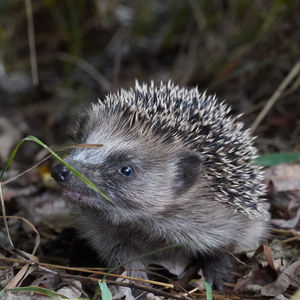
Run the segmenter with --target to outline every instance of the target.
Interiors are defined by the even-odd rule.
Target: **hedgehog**
[[[262,197],[265,191],[262,169],[253,163],[258,153],[248,130],[243,129],[243,123],[236,117],[230,116],[230,107],[223,102],[218,102],[216,96],[198,92],[198,88],[181,88],[170,81],[166,83],[154,84],[136,83],[134,88],[109,94],[89,109],[81,116],[76,135],[76,142],[80,144],[103,144],[103,147],[94,149],[86,148],[74,149],[64,160],[93,182],[112,201],[109,201],[79,180],[70,170],[60,163],[53,167],[52,176],[63,188],[73,203],[75,220],[80,234],[86,239],[108,266],[116,266],[126,262],[124,266],[130,277],[147,278],[146,271],[149,265],[161,262],[173,264],[179,259],[183,259],[191,264],[197,264],[201,270],[205,280],[215,288],[220,290],[224,281],[228,279],[228,271],[232,265],[229,253],[255,247],[265,237],[267,225],[267,211]]]

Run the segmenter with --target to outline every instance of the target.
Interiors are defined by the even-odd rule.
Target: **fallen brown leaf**
[[[292,264],[284,271],[283,271],[275,282],[266,285],[261,288],[261,294],[265,296],[274,296],[272,297],[279,295],[287,290],[287,289],[290,285],[294,287],[296,287],[300,286],[300,261],[297,261]]]

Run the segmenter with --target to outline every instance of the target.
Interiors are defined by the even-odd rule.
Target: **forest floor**
[[[26,1],[27,11],[20,1],[1,1],[0,8],[0,170],[4,167],[15,146],[27,135],[35,136],[55,150],[69,145],[73,134],[72,129],[78,113],[109,92],[134,85],[134,80],[159,82],[170,79],[182,86],[198,86],[201,91],[207,90],[209,94],[217,94],[220,101],[224,100],[231,106],[233,115],[243,114],[240,118],[257,138],[255,142],[260,154],[269,154],[263,160],[265,166],[265,181],[268,188],[266,197],[271,215],[269,236],[262,246],[249,252],[233,254],[236,267],[231,273],[234,282],[225,282],[223,291],[213,291],[213,296],[209,296],[209,288],[202,283],[201,274],[188,284],[179,285],[176,275],[165,270],[154,277],[155,281],[151,286],[140,280],[122,280],[121,275],[109,276],[106,281],[119,298],[133,299],[129,289],[139,287],[151,299],[167,298],[174,299],[276,299],[300,299],[300,166],[299,162],[300,144],[300,1],[272,1],[267,5],[257,1],[216,2],[181,1],[175,4],[171,0],[165,1],[152,0],[140,6],[139,1],[132,1],[131,5],[115,1],[108,2],[106,7],[101,1],[46,1]],[[0,288],[8,290],[1,295],[2,299],[42,299],[45,294],[58,297],[95,299],[98,282],[106,272],[94,251],[77,236],[71,219],[72,207],[50,175],[51,168],[57,161],[52,157],[43,161],[49,152],[34,142],[26,141],[19,149],[3,177],[0,190],[2,209],[0,240]],[[24,291],[20,288],[33,286],[45,289]],[[31,11],[34,22],[34,36],[30,25]],[[108,297],[103,287],[102,298]],[[270,153],[282,153],[274,157]]]

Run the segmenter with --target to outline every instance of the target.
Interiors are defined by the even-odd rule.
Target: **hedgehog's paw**
[[[231,282],[232,280],[231,276],[229,274],[229,270],[233,267],[232,262],[229,256],[227,255],[221,255],[219,256],[207,257],[206,259],[202,261],[202,270],[204,277],[205,281],[211,285],[214,289],[220,290],[224,287],[223,286],[224,281]]]
[[[111,291],[113,295],[113,299],[135,299],[146,300],[146,296],[148,294],[144,291],[140,289],[132,287],[132,288],[120,286],[115,286]],[[122,276],[131,277],[142,279],[148,279],[147,273],[143,271],[146,268],[143,264],[138,261],[137,261],[130,264],[126,265],[126,268],[122,274],[121,273]],[[128,279],[119,278],[115,281],[123,282],[124,283],[129,282]],[[144,283],[144,285],[148,286],[150,284]]]

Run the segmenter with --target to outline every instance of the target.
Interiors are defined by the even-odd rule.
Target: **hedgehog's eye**
[[[119,172],[123,175],[129,177],[133,175],[133,168],[131,166],[127,165],[128,166],[124,166],[119,169]]]

